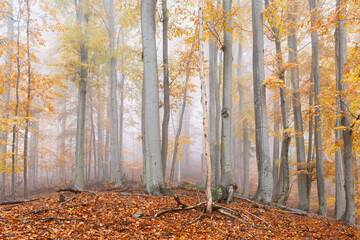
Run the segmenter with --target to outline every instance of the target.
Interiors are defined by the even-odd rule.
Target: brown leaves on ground
[[[117,192],[84,192],[79,194],[69,193],[62,193],[65,197],[66,202],[59,203],[59,195],[55,193],[48,197],[32,202],[16,205],[0,206],[0,239],[67,239],[71,238],[80,239],[212,239],[302,239],[306,238],[315,239],[360,239],[360,230],[350,227],[341,222],[305,216],[301,216],[278,209],[255,204],[237,198],[232,205],[223,205],[233,215],[251,224],[244,223],[244,222],[222,214],[218,211],[211,215],[203,214],[203,207],[187,210],[165,213],[156,218],[151,218],[158,212],[169,209],[176,208],[177,204],[172,197],[159,197],[143,195],[140,189]],[[186,190],[174,190],[173,193],[178,195],[183,203],[189,206],[195,205],[205,200],[204,196],[195,192]],[[133,217],[134,213],[143,212],[143,216],[139,218]]]

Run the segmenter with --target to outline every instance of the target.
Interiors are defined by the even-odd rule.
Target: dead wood
[[[173,212],[185,210],[189,210],[194,209],[200,207],[206,203],[207,202],[202,202],[193,206],[185,207],[180,207],[172,209],[170,209],[159,212],[152,217],[153,218],[159,217],[161,215],[169,212]]]
[[[34,198],[36,199],[22,200],[16,200],[4,202],[0,202],[0,206],[10,205],[17,204],[22,204],[35,201],[42,199],[43,198]]]
[[[185,208],[189,206],[181,202],[180,197],[181,196],[175,195],[174,194],[174,198],[178,205],[176,206],[180,207],[179,206],[183,208]]]
[[[42,222],[51,221],[51,220],[62,221],[88,221],[97,222],[98,220],[87,219],[79,218],[61,218],[53,216],[49,217],[48,217],[44,219],[36,219],[38,220],[42,220]]]

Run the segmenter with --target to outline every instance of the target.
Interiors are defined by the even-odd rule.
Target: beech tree
[[[86,95],[86,90],[88,74],[87,64],[88,58],[88,47],[86,43],[86,39],[82,39],[79,43],[79,52],[80,64],[78,86],[78,100],[77,117],[76,150],[76,157],[75,162],[76,166],[75,173],[75,188],[80,190],[85,188],[84,179],[84,156],[85,134],[85,117]],[[86,36],[87,25],[89,21],[89,14],[86,9],[86,5],[87,3],[83,0],[75,0],[76,14],[76,22],[80,32],[85,36]]]
[[[155,18],[156,0],[141,0],[141,28],[143,56],[143,80],[142,131],[144,165],[145,177],[144,176],[145,189],[148,194],[155,195],[163,195],[166,189],[164,181],[163,166],[161,157],[160,132],[159,105],[159,95],[156,46],[155,33]]]
[[[271,202],[273,186],[271,163],[269,152],[268,138],[267,119],[265,88],[263,82],[265,77],[264,72],[264,39],[262,10],[263,10],[262,2],[257,0],[252,0],[252,18],[253,40],[253,77],[254,99],[255,118],[256,142],[256,155],[258,170],[258,187],[254,199],[255,199],[261,202],[267,203]]]

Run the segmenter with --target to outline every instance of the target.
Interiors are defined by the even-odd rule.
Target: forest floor
[[[264,206],[237,197],[232,205],[216,204],[225,208],[220,208],[211,215],[203,214],[204,204],[189,210],[180,210],[162,213],[154,217],[159,212],[170,209],[181,208],[173,197],[160,197],[144,195],[142,189],[133,188],[91,191],[78,193],[62,192],[63,202],[59,203],[60,193],[48,194],[37,200],[25,203],[0,206],[0,239],[360,239],[360,230],[349,226],[341,222],[323,218],[304,216],[275,207]],[[181,189],[177,189],[172,192],[179,197],[181,203],[188,206],[194,206],[206,200],[203,193]],[[231,216],[225,216],[222,212],[230,213]]]

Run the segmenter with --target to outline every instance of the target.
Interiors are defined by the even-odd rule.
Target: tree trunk
[[[155,18],[156,0],[141,0],[141,26],[143,54],[144,75],[143,86],[143,137],[143,149],[146,173],[145,187],[148,194],[157,195],[161,195],[165,193],[165,185],[161,155],[160,134],[159,103],[158,78],[157,71],[156,41],[155,36]]]
[[[309,207],[307,211],[310,211],[310,198],[311,192],[312,176],[313,168],[311,165],[312,160],[313,144],[313,119],[313,115],[312,110],[310,110],[309,115],[310,115],[309,120],[309,136],[308,145],[307,164],[307,176],[306,180],[307,188],[306,196],[306,200],[309,204]],[[309,101],[309,106],[312,106],[313,102],[313,91],[310,90]],[[312,85],[313,81],[312,72],[310,78],[310,82]]]
[[[279,148],[280,150],[279,138],[276,136],[274,136],[273,139],[273,187],[273,195],[276,195],[279,191],[278,180],[279,182],[279,173],[280,159],[280,155]],[[279,122],[275,120],[274,123],[274,131],[275,133],[279,131],[280,129]],[[273,107],[273,111],[277,114],[277,110],[279,106],[279,102],[277,100]]]
[[[344,172],[343,161],[343,153],[342,148],[338,148],[335,153],[335,162],[336,166],[335,170],[336,174],[336,183],[335,206],[335,210],[334,217],[337,219],[341,219],[344,214],[346,209],[345,186]],[[340,88],[341,81],[341,68],[339,58],[340,54],[339,49],[339,31],[338,26],[335,32],[335,51],[336,73],[336,91],[340,93],[341,87]],[[342,130],[340,130],[341,126],[341,118],[339,115],[341,112],[341,107],[340,103],[341,99],[341,95],[337,93],[336,99],[337,97],[336,119],[335,142],[336,146],[340,146],[342,141]]]
[[[89,89],[90,110],[91,131],[91,133],[93,145],[91,150],[93,151],[94,165],[94,177],[95,181],[96,181],[98,177],[97,174],[98,173],[97,171],[98,163],[96,147],[97,147],[96,140],[95,128],[94,117],[93,102],[92,89]]]
[[[84,179],[84,156],[85,134],[85,120],[86,92],[86,88],[88,76],[88,69],[86,65],[88,61],[88,48],[86,43],[80,43],[80,49],[79,56],[81,65],[79,72],[78,98],[77,121],[76,148],[75,171],[75,184],[74,188],[81,190],[85,188]],[[86,33],[89,17],[88,13],[84,10],[84,4],[83,0],[75,0],[77,27],[80,28],[83,33]]]
[[[3,104],[2,105],[0,114],[1,118],[6,119],[10,118],[9,113],[10,87],[11,79],[12,78],[8,77],[4,86],[6,90],[4,95],[2,97]],[[8,130],[2,130],[0,133],[0,168],[6,167],[6,162],[8,135]],[[7,41],[11,44],[13,44],[14,36],[14,28],[13,7],[13,0],[8,1],[9,7],[9,14],[7,18]],[[5,182],[6,178],[5,171],[1,171],[0,174],[0,201],[5,199],[5,193],[6,187]],[[12,66],[11,57],[13,53],[11,49],[8,49],[6,53],[7,74],[5,74],[9,76],[12,71]]]
[[[263,28],[262,5],[262,1],[252,0],[252,15],[253,37],[253,79],[255,118],[256,138],[256,151],[258,170],[258,188],[254,199],[265,203],[271,202],[273,185],[271,162],[269,152],[268,138],[267,119],[265,88],[263,82],[265,77],[264,70],[264,35]]]
[[[187,89],[188,83],[190,76],[190,67],[189,69],[190,60],[189,60],[186,65],[186,73],[185,86],[183,100],[180,116],[178,129],[176,133],[175,141],[174,146],[174,150],[172,158],[172,164],[170,178],[170,182],[172,183],[174,182],[174,178],[175,164],[177,160],[178,142],[180,138],[182,129],[184,115],[186,106],[187,98]],[[180,169],[180,165],[179,163],[179,167]]]
[[[303,125],[300,96],[299,89],[299,85],[298,68],[297,66],[293,68],[292,67],[290,72],[291,76],[291,83],[293,91],[293,103],[294,121],[296,136],[296,152],[297,166],[297,170],[300,171],[304,170],[303,166],[305,162],[305,146],[303,134]],[[289,62],[297,65],[297,45],[296,28],[296,24],[295,15],[297,10],[297,6],[293,6],[289,15],[289,21],[293,22],[293,28],[290,29],[290,34],[288,39],[289,57]],[[306,211],[309,211],[310,204],[309,203],[310,199],[308,198],[307,191],[306,175],[299,175],[298,187],[299,191],[299,209]]]
[[[338,53],[339,51],[338,66],[339,72],[338,74],[337,85],[340,86],[340,92],[344,97],[340,97],[340,104],[342,113],[341,120],[341,124],[344,128],[343,133],[343,146],[344,150],[343,156],[344,160],[345,186],[346,207],[345,212],[342,218],[344,220],[350,224],[355,225],[355,204],[354,181],[353,163],[352,144],[352,128],[350,118],[348,113],[348,100],[345,94],[348,88],[347,83],[344,79],[345,64],[347,63],[347,49],[346,26],[346,18],[344,18],[346,11],[346,6],[345,2],[341,0],[337,0],[336,3],[337,9],[339,9],[338,22],[338,26],[337,28],[339,40],[338,41]]]
[[[115,29],[114,0],[108,0],[104,3],[107,14],[108,20],[108,32],[109,36],[110,58],[110,159],[111,181],[117,186],[122,186],[122,179],[120,162],[119,155],[118,127],[117,100],[117,58],[115,55]]]
[[[232,171],[231,156],[232,149],[231,145],[232,135],[231,127],[232,111],[232,33],[224,29],[224,45],[223,49],[224,53],[223,85],[223,104],[221,112],[222,121],[221,142],[221,185],[227,188],[227,186],[234,183]],[[227,13],[231,10],[232,4],[232,0],[223,0],[223,6],[224,12]],[[226,23],[227,27],[231,29],[231,19],[227,16]]]
[[[204,131],[205,151],[205,156],[204,156],[206,164],[206,188],[205,190],[207,203],[206,208],[206,213],[212,213],[212,204],[211,185],[212,175],[211,170],[210,147],[210,143],[208,126],[209,122],[208,117],[208,108],[206,83],[205,79],[203,66],[204,62],[203,43],[203,0],[198,0],[199,10],[198,14],[199,24],[199,71],[201,83],[201,99],[203,110],[203,127]]]
[[[321,89],[320,88],[319,58],[318,35],[315,31],[311,31],[312,53],[312,70],[314,82],[315,96],[315,136],[316,158],[316,165],[317,183],[319,206],[319,215],[326,215],[327,211],[326,196],[325,181],[323,161],[322,142],[322,137],[320,101],[319,97]],[[315,12],[316,4],[315,0],[309,0],[310,10],[312,14],[311,19],[311,26],[314,27],[317,23],[317,15]]]
[[[26,1],[27,11],[27,75],[28,73],[27,100],[26,112],[25,121],[25,127],[24,146],[24,150],[23,160],[24,166],[23,170],[24,190],[24,198],[27,199],[28,191],[28,175],[27,177],[28,171],[28,143],[29,121],[30,104],[31,98],[31,71],[30,50],[30,28],[29,30],[30,24],[30,9],[29,0]]]
[[[209,46],[209,96],[210,100],[209,111],[210,112],[209,119],[209,124],[210,128],[209,130],[210,138],[210,142],[211,148],[210,146],[211,153],[210,151],[212,165],[213,185],[216,185],[217,179],[215,179],[216,173],[216,164],[218,161],[218,147],[217,134],[216,125],[217,127],[216,120],[217,111],[216,104],[216,96],[217,74],[217,50],[214,39],[210,39]]]
[[[218,80],[216,83],[215,90],[215,97],[216,115],[215,119],[216,137],[216,145],[215,152],[216,156],[215,161],[215,168],[214,166],[215,172],[215,178],[214,176],[216,186],[220,184],[221,171],[220,150],[221,142],[220,131],[221,123],[220,118],[221,114],[221,104],[220,93],[222,78],[222,64],[223,60],[222,53],[224,52],[220,51],[219,61]]]
[[[164,177],[166,174],[166,168],[168,149],[168,130],[170,115],[170,102],[169,95],[170,97],[169,83],[169,79],[168,56],[168,23],[167,4],[167,0],[162,0],[163,27],[163,62],[164,80],[163,78],[164,84],[164,114],[162,126],[162,141],[161,156],[163,165]]]
[[[19,9],[17,22],[18,22],[17,27],[17,55],[16,59],[17,63],[17,71],[16,86],[15,90],[16,94],[16,99],[14,115],[15,119],[18,115],[19,101],[19,85],[21,72],[20,57],[20,26],[21,16],[21,12]],[[15,164],[17,155],[16,140],[17,124],[16,122],[13,126],[12,141],[12,152],[11,150],[12,156],[12,169],[11,182],[12,182],[11,186],[11,190],[12,198],[15,199]],[[18,8],[21,9],[21,5]]]

